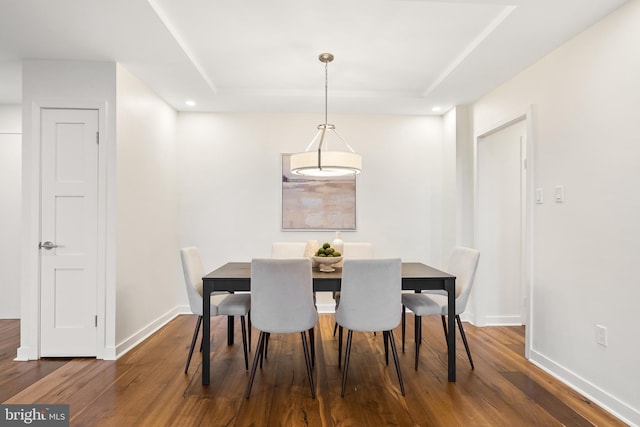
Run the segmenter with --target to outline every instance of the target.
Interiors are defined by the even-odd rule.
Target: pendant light
[[[319,60],[325,64],[325,122],[317,127],[318,131],[304,152],[293,154],[290,159],[291,173],[299,175],[318,177],[331,177],[360,174],[361,170],[362,159],[337,132],[334,125],[328,123],[327,117],[328,103],[327,99],[328,85],[328,63],[334,60],[334,55],[330,53],[323,53],[319,55]],[[329,150],[327,141],[331,136],[335,136],[348,150],[337,151],[333,150]],[[317,140],[317,148],[313,148]]]

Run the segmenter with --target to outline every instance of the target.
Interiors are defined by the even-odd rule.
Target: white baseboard
[[[103,351],[102,358],[104,360],[116,360],[117,358],[117,350],[115,346],[106,346]]]
[[[14,357],[14,361],[28,361],[31,359],[29,358],[30,348],[28,347],[22,346],[17,349],[17,355],[15,359]]]
[[[532,349],[530,355],[530,361],[537,366],[597,404],[624,422],[632,426],[636,426],[640,425],[640,410],[632,407],[621,401],[605,391],[543,355]]]
[[[335,303],[316,303],[317,311],[320,314],[326,314],[335,313]]]
[[[15,313],[0,313],[0,320],[20,320],[20,315]]]
[[[181,314],[192,314],[192,312],[189,305],[180,305],[182,306],[178,306],[174,309],[178,315]]]
[[[315,301],[318,314],[319,313],[335,313],[335,300],[334,300],[331,292],[326,292],[315,292]]]
[[[190,313],[189,308],[185,311],[183,306],[176,306],[147,325],[116,346],[115,351],[105,348],[105,359],[110,360],[118,359],[161,328],[178,315],[184,313]],[[107,359],[107,352],[110,356],[114,357]]]
[[[485,316],[483,320],[482,318],[477,326],[521,326],[523,325],[521,316],[517,315],[511,316]]]

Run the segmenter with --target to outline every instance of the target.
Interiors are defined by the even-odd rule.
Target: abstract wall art
[[[350,176],[326,178],[300,176],[291,174],[290,169],[290,154],[282,154],[282,230],[356,230],[356,176]]]

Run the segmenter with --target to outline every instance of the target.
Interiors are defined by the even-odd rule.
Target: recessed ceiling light
[[[188,100],[185,102],[187,106],[192,107],[194,107],[196,104],[196,102],[192,100]]]
[[[432,109],[433,112],[438,112],[442,110],[442,107],[438,106],[434,106]]]

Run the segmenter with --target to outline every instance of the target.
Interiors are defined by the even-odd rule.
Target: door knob
[[[59,246],[49,241],[45,241],[44,243],[42,242],[40,242],[39,247],[41,249],[52,250],[50,249],[58,248]]]

